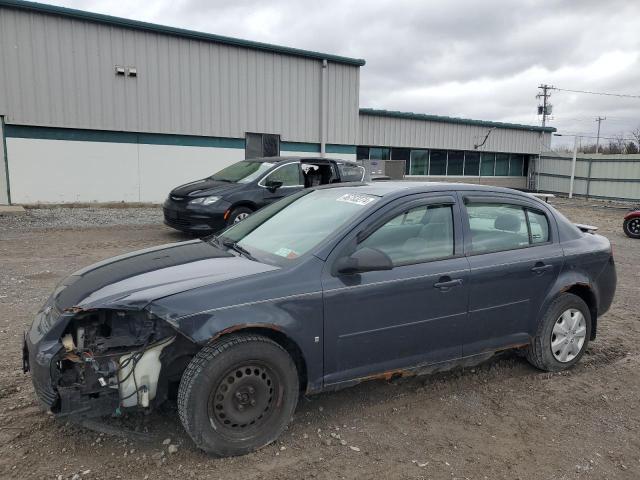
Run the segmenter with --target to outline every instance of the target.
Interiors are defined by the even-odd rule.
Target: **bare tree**
[[[640,126],[639,126],[634,129],[631,132],[632,137],[635,139],[635,142],[637,146],[640,146]]]

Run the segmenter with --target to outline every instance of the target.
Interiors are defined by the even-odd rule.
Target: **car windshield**
[[[271,264],[284,265],[303,255],[319,244],[354,217],[378,201],[380,197],[340,188],[305,191],[288,197],[257,212],[241,222],[224,231],[220,236],[225,243],[235,242],[252,256]]]
[[[221,170],[210,177],[211,179],[220,181],[238,183],[249,183],[259,178],[264,173],[274,166],[275,163],[245,160],[233,164]]]

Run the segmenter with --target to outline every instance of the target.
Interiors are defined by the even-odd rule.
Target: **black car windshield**
[[[259,178],[264,173],[274,166],[274,163],[249,160],[245,160],[233,164],[221,170],[210,177],[211,179],[221,181],[237,183],[249,183]]]
[[[353,189],[331,188],[303,192],[288,197],[257,212],[241,222],[224,231],[220,236],[226,242],[236,242],[253,256],[268,263],[284,265],[303,255],[322,242],[346,223],[357,215],[377,202],[380,197],[358,192]]]

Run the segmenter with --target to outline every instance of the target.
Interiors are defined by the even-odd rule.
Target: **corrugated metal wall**
[[[47,14],[0,8],[0,113],[6,115],[6,123],[74,128],[233,137],[244,137],[246,131],[281,134],[283,141],[320,142],[321,60],[298,57],[118,27]],[[328,125],[326,142],[355,145],[358,125],[358,97],[359,67],[329,62],[327,80]],[[137,78],[115,75],[115,65],[136,66],[138,74]]]
[[[482,143],[490,128],[480,126],[380,116],[361,114],[359,121],[358,145],[378,146],[473,150],[475,145]],[[545,133],[515,129],[497,128],[492,131],[483,147],[478,150],[480,151],[538,154],[541,150],[541,145],[550,145],[550,133]]]
[[[575,195],[598,198],[634,201],[640,201],[640,155],[579,155],[577,158],[573,191]],[[536,168],[536,176],[538,190],[563,194],[569,194],[571,170],[572,155],[542,156]],[[591,174],[589,177],[589,163],[591,163]]]

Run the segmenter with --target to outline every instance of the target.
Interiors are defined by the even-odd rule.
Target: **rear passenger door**
[[[549,211],[538,203],[517,197],[474,194],[468,196],[462,195],[464,208],[465,251],[470,264],[469,299],[469,313],[463,348],[464,357],[511,346],[528,344],[530,338],[536,331],[540,305],[559,274],[563,261],[563,253],[558,240],[557,228]]]

